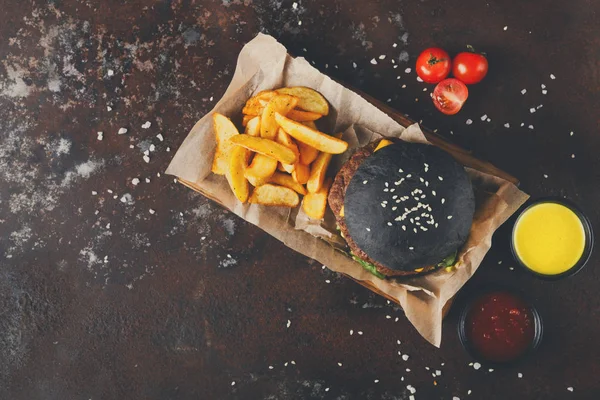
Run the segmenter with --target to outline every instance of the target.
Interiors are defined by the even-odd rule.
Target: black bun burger
[[[328,200],[342,234],[349,246],[352,257],[368,270],[380,277],[408,276],[430,272],[438,268],[453,265],[458,251],[469,235],[475,207],[474,195],[470,180],[463,167],[444,151],[432,145],[410,143],[398,140],[394,142],[383,140],[358,149],[339,171],[331,188]]]

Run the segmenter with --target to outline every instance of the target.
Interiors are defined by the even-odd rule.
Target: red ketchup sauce
[[[472,348],[484,358],[489,361],[501,363],[511,361],[524,354],[529,348],[534,340],[535,324],[530,306],[518,296],[506,292],[496,291],[484,295],[474,301],[466,317],[466,334]]]

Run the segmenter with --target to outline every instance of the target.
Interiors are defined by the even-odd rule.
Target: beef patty
[[[376,141],[356,150],[352,156],[343,166],[337,174],[331,187],[328,198],[328,202],[333,212],[344,238],[353,254],[363,260],[373,264],[380,273],[388,277],[395,277],[419,275],[436,269],[435,265],[429,266],[419,271],[400,271],[389,268],[373,260],[361,249],[356,244],[351,237],[345,223],[344,217],[339,215],[344,205],[345,192],[352,178],[363,161],[373,153],[379,142],[380,141]]]

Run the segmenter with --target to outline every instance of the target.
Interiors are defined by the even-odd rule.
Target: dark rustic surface
[[[528,291],[545,319],[545,339],[538,353],[517,367],[502,370],[474,369],[456,338],[456,310],[447,318],[441,350],[426,343],[402,316],[402,312],[350,280],[335,275],[162,174],[175,151],[197,119],[210,110],[227,86],[240,48],[260,31],[274,35],[296,54],[305,56],[319,69],[386,102],[521,179],[524,188],[534,196],[564,195],[582,205],[599,232],[600,125],[600,54],[599,3],[590,1],[343,1],[263,1],[251,0],[190,1],[1,0],[0,65],[0,399],[408,399],[410,384],[420,399],[570,399],[600,398],[600,300],[598,296],[600,251],[595,253],[588,267],[574,278],[554,283],[540,281],[515,268],[506,242],[510,222],[497,233],[492,250],[465,291],[487,282],[505,282]],[[484,82],[471,88],[470,100],[457,116],[447,117],[437,113],[413,72],[406,73],[421,49],[434,43],[455,53],[469,43],[489,54],[491,72]],[[142,154],[154,144],[148,164]],[[129,129],[125,135],[116,134],[121,126]],[[397,352],[411,356],[405,362]]]

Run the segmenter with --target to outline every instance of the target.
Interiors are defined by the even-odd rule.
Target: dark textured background
[[[373,95],[521,179],[524,188],[534,196],[565,195],[581,205],[599,230],[600,56],[599,2],[589,1],[299,1],[295,8],[291,1],[159,1],[1,0],[0,64],[0,399],[408,399],[410,384],[420,399],[595,399],[600,397],[600,313],[598,251],[583,272],[568,280],[552,283],[540,281],[515,268],[507,246],[508,223],[496,234],[492,250],[465,291],[487,282],[503,281],[528,291],[545,319],[545,339],[538,353],[519,366],[504,370],[474,370],[456,338],[456,309],[446,321],[442,346],[439,350],[426,343],[403,317],[402,312],[360,286],[291,251],[277,241],[161,173],[193,124],[213,106],[230,81],[239,49],[259,32],[269,33],[329,75]],[[440,45],[455,53],[468,43],[488,53],[491,71],[484,82],[470,88],[470,100],[456,117],[438,114],[413,72],[405,73],[425,46]],[[141,156],[154,143],[148,164]],[[116,135],[121,126],[130,129],[126,135]],[[380,55],[388,56],[374,65],[369,62]],[[397,352],[411,356],[405,362]]]

